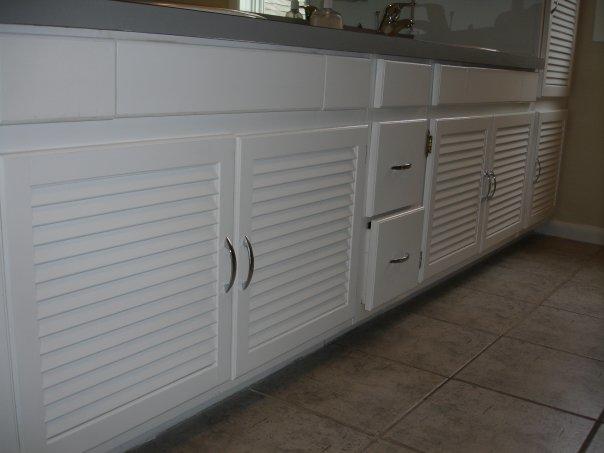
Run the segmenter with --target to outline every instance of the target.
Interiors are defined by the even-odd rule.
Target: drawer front
[[[113,117],[115,110],[115,45],[112,40],[74,37],[3,35],[0,39],[0,119],[2,123],[14,123],[60,121],[72,121]]]
[[[436,65],[435,72],[433,95],[433,105],[506,102],[530,102],[536,100],[538,85],[538,74],[534,72],[505,70],[482,68],[471,68],[456,66]]]
[[[323,108],[327,110],[340,109],[364,109],[369,107],[371,82],[371,61],[368,59],[344,57],[326,56],[325,88]]]
[[[432,69],[430,65],[422,64],[399,62],[379,59],[377,62],[376,79],[376,89],[374,99],[374,108],[394,107],[417,106],[425,105],[429,104],[431,87]]]
[[[371,310],[411,291],[418,285],[421,243],[424,209],[419,208],[414,210],[392,216],[372,222],[370,237],[370,242],[366,290],[364,303],[367,310]]]
[[[325,79],[325,57],[320,55],[169,43],[129,41],[119,41],[117,45],[117,116],[160,115],[260,111],[304,110],[320,110],[323,105],[323,91]]]
[[[366,208],[366,215],[370,217],[410,206],[415,206],[421,204],[424,182],[426,159],[425,147],[428,124],[426,119],[416,120],[374,123],[373,128],[369,162],[369,173],[368,194]]]

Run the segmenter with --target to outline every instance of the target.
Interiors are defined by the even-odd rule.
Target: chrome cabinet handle
[[[495,195],[497,188],[497,180],[496,175],[493,170],[492,172],[491,170],[491,176],[493,183],[493,191],[489,199],[493,199]]]
[[[249,286],[253,277],[255,265],[255,261],[253,249],[252,245],[247,236],[244,236],[244,245],[248,251],[249,263],[248,271],[248,275],[245,281],[242,286],[243,291],[249,287]]]
[[[534,183],[538,182],[540,178],[541,174],[541,163],[539,158],[538,156],[536,160],[537,168],[537,174],[534,179]]]
[[[406,262],[410,257],[409,253],[405,253],[405,255],[401,258],[394,259],[390,260],[390,263],[396,264]]]
[[[228,236],[225,239],[225,247],[226,247],[230,257],[231,269],[231,275],[229,281],[225,286],[225,293],[228,293],[233,286],[236,277],[237,271],[237,260],[234,248],[232,243]]]
[[[391,166],[391,170],[399,171],[402,170],[410,169],[412,166],[412,164],[410,163],[403,163],[403,164]]]
[[[482,197],[487,200],[489,199],[492,188],[492,172],[490,171],[484,171],[483,175],[488,178],[488,187],[487,194]]]

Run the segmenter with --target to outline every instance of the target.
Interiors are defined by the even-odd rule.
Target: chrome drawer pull
[[[391,170],[399,171],[402,170],[410,169],[412,166],[412,164],[410,163],[402,163],[404,164],[391,166]]]
[[[249,286],[253,277],[255,265],[255,261],[253,249],[252,245],[247,236],[244,236],[244,245],[248,251],[249,263],[248,274],[247,278],[243,284],[242,287],[243,290],[247,289]]]
[[[225,292],[228,293],[233,286],[236,277],[237,271],[237,260],[235,252],[233,245],[231,241],[227,236],[225,240],[225,247],[226,247],[230,257],[231,271],[231,275],[229,281],[225,286]]]
[[[409,253],[407,253],[401,258],[399,258],[390,260],[390,263],[396,264],[406,262],[410,257]]]

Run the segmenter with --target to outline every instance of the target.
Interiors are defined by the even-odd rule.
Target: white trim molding
[[[555,220],[551,220],[536,230],[540,233],[551,236],[555,236],[578,241],[591,243],[595,244],[604,245],[604,228],[590,225],[572,223]]]

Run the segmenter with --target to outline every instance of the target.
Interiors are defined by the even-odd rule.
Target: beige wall
[[[581,0],[578,37],[575,58],[571,91],[569,102],[569,114],[567,134],[562,164],[557,210],[554,217],[559,221],[589,225],[604,228],[604,42],[593,42],[593,28],[595,13],[596,0]]]

